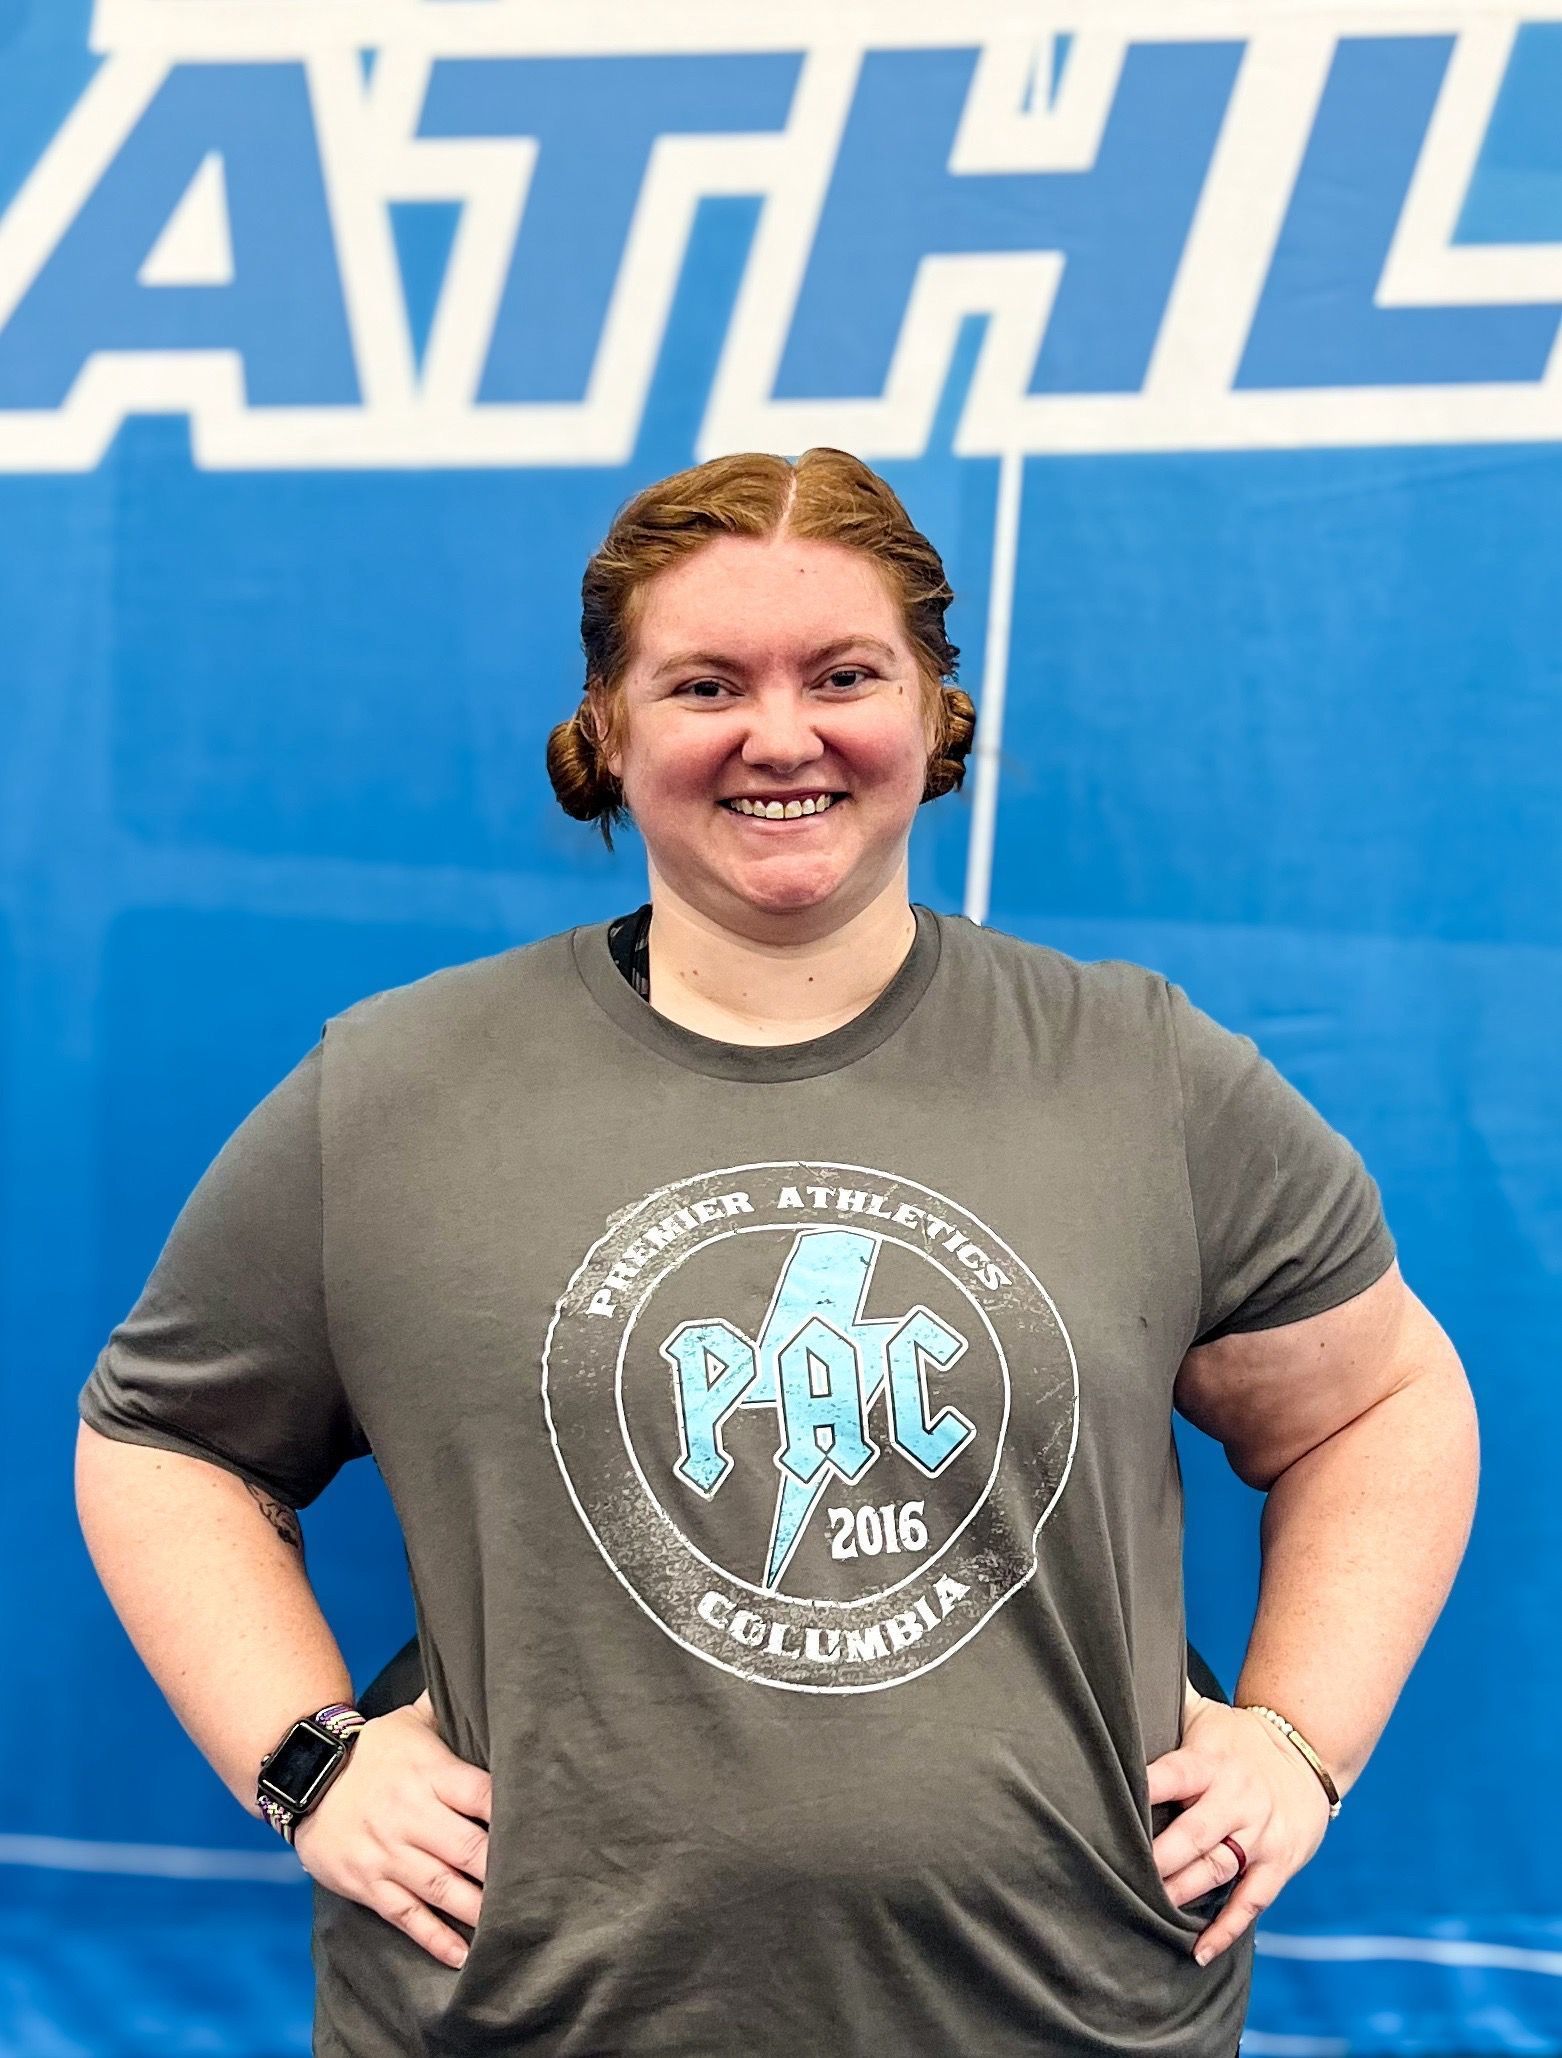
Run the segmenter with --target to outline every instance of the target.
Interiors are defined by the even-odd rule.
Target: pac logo
[[[766,1685],[822,1693],[866,1692],[909,1681],[953,1655],[1036,1570],[1038,1537],[1067,1480],[1077,1429],[1077,1373],[1071,1344],[1051,1298],[1011,1247],[960,1205],[908,1179],[870,1168],[800,1161],[721,1168],[651,1194],[613,1220],[559,1298],[544,1349],[542,1398],[555,1452],[573,1502],[608,1565],[653,1621],[685,1648],[727,1671]]]

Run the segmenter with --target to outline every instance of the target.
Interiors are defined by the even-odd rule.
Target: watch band
[[[260,1766],[262,1776],[294,1732],[304,1725],[324,1733],[344,1747],[329,1776],[333,1779],[345,1762],[352,1742],[368,1719],[352,1704],[329,1705],[293,1722]],[[289,1844],[293,1843],[297,1823],[323,1795],[329,1784],[329,1778],[305,1808],[292,1807],[262,1789],[257,1791],[257,1805],[262,1816]]]

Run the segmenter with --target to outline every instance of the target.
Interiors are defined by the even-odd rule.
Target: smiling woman
[[[909,948],[913,927],[907,894],[908,838],[918,804],[959,787],[974,730],[974,707],[952,678],[958,655],[944,628],[952,593],[937,553],[884,481],[848,453],[816,448],[793,464],[761,453],[718,459],[650,487],[623,507],[584,575],[582,625],[588,679],[580,709],[549,737],[548,765],[561,805],[605,834],[629,812],[646,843],[653,910],[649,945],[661,1013],[689,1028],[766,1043],[823,1031],[851,1018],[887,981]]]
[[[157,1678],[238,1791],[282,1831],[315,1881],[316,2051],[334,2058],[491,2051],[1019,2058],[1230,2058],[1247,2004],[1253,1918],[1310,1856],[1372,1746],[1453,1575],[1473,1494],[1467,1387],[1444,1337],[1401,1280],[1375,1184],[1355,1152],[1258,1053],[1145,966],[1082,960],[909,902],[908,839],[920,804],[959,787],[975,724],[943,625],[951,594],[938,556],[885,483],[845,452],[724,457],[650,486],[621,511],[583,580],[584,698],[547,744],[561,804],[608,835],[627,814],[644,837],[651,896],[640,909],[444,970],[352,1005],[237,1132],[183,1210],[149,1283],[82,1390],[84,1521]],[[415,1678],[374,1684],[359,1710],[300,1563],[232,1473],[292,1509],[371,1449],[402,1521],[418,1616]],[[1261,1600],[1233,1708],[1189,1659],[1174,1407],[1222,1441],[1242,1477],[1266,1492]]]
[[[868,646],[880,664],[914,663],[938,737],[923,796],[931,799],[960,785],[974,722],[973,704],[958,688],[940,695],[940,683],[953,679],[959,653],[946,634],[945,615],[953,597],[938,551],[914,525],[889,485],[847,452],[817,447],[793,462],[761,452],[715,459],[649,486],[622,508],[585,572],[582,587],[582,637],[587,669],[586,696],[578,713],[549,737],[549,766],[561,804],[578,819],[599,821],[608,840],[625,804],[622,786],[592,746],[603,738],[618,744],[627,713],[617,693],[638,654],[658,686],[668,672],[720,671],[736,654],[720,645],[712,618],[694,611],[697,641],[646,656],[643,614],[659,574],[688,561],[723,537],[754,542],[817,542],[855,553],[883,589],[868,606],[882,623],[886,599],[892,611],[890,632]],[[852,654],[853,637],[834,617],[825,643],[806,655],[825,666]]]

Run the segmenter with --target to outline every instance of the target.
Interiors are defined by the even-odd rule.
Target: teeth
[[[832,804],[836,796],[824,795],[819,797],[783,803],[779,801],[758,801],[745,797],[738,797],[727,803],[733,810],[747,816],[771,820],[792,819],[824,812]]]

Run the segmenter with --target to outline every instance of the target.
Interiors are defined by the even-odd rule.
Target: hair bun
[[[582,718],[589,706],[588,696],[571,717],[551,728],[546,747],[546,767],[557,800],[566,813],[576,820],[598,823],[611,849],[611,826],[624,817],[623,795],[619,781],[608,771],[592,728]]]
[[[940,687],[940,738],[928,766],[923,799],[930,800],[959,789],[963,783],[967,759],[973,742],[976,723],[976,707],[962,688],[946,683]]]

